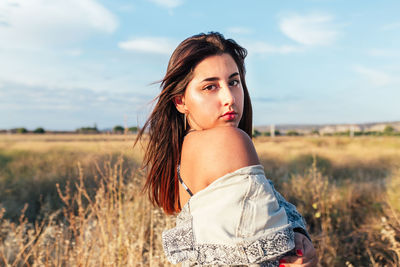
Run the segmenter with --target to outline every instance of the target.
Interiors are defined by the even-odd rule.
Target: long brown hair
[[[170,214],[180,211],[179,196],[179,184],[177,174],[177,169],[180,159],[182,144],[185,133],[183,115],[177,110],[173,101],[176,96],[183,95],[189,82],[191,81],[194,69],[201,61],[207,57],[226,53],[232,56],[237,65],[244,92],[244,108],[242,117],[238,127],[243,130],[251,137],[252,133],[252,107],[247,87],[245,81],[245,71],[244,60],[247,55],[247,51],[231,39],[225,39],[222,34],[215,32],[211,32],[207,34],[202,33],[188,38],[178,45],[170,58],[165,77],[161,80],[161,92],[156,99],[157,102],[151,114],[139,132],[135,144],[147,133],[149,137],[147,147],[144,158],[143,167],[147,169],[147,178],[143,189],[148,191],[149,197],[153,204],[162,207],[165,213]]]

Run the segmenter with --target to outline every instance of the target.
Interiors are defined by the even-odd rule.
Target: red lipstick
[[[222,116],[225,120],[230,121],[234,120],[237,116],[238,115],[237,113],[233,111],[231,111],[224,113]]]

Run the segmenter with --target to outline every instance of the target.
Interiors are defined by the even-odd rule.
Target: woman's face
[[[208,57],[201,61],[194,69],[193,78],[189,83],[182,98],[175,102],[179,111],[187,114],[187,119],[191,129],[198,130],[208,129],[221,126],[231,126],[238,127],[243,111],[243,90],[238,69],[236,64],[232,57],[228,54],[222,54]]]

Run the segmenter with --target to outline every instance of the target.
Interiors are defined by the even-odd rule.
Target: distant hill
[[[357,124],[280,124],[274,125],[275,129],[282,133],[292,130],[301,133],[308,134],[315,130],[319,131],[322,134],[327,133],[344,132],[353,130],[354,132],[360,131],[375,131],[379,132],[383,131],[386,126],[390,125],[398,132],[400,132],[400,121],[394,121],[390,122],[376,122]],[[261,132],[269,132],[271,128],[271,125],[265,125],[263,126],[255,126],[254,128]]]

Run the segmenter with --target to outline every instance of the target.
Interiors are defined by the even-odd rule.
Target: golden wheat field
[[[153,207],[141,191],[144,175],[140,168],[142,153],[141,147],[132,148],[135,135],[0,135],[0,266],[171,266],[164,257],[161,242],[161,230],[174,226],[174,216],[164,216],[161,210]],[[267,176],[274,182],[276,187],[304,216],[317,251],[320,266],[400,266],[400,137],[279,137],[275,138],[257,137],[254,142]]]

